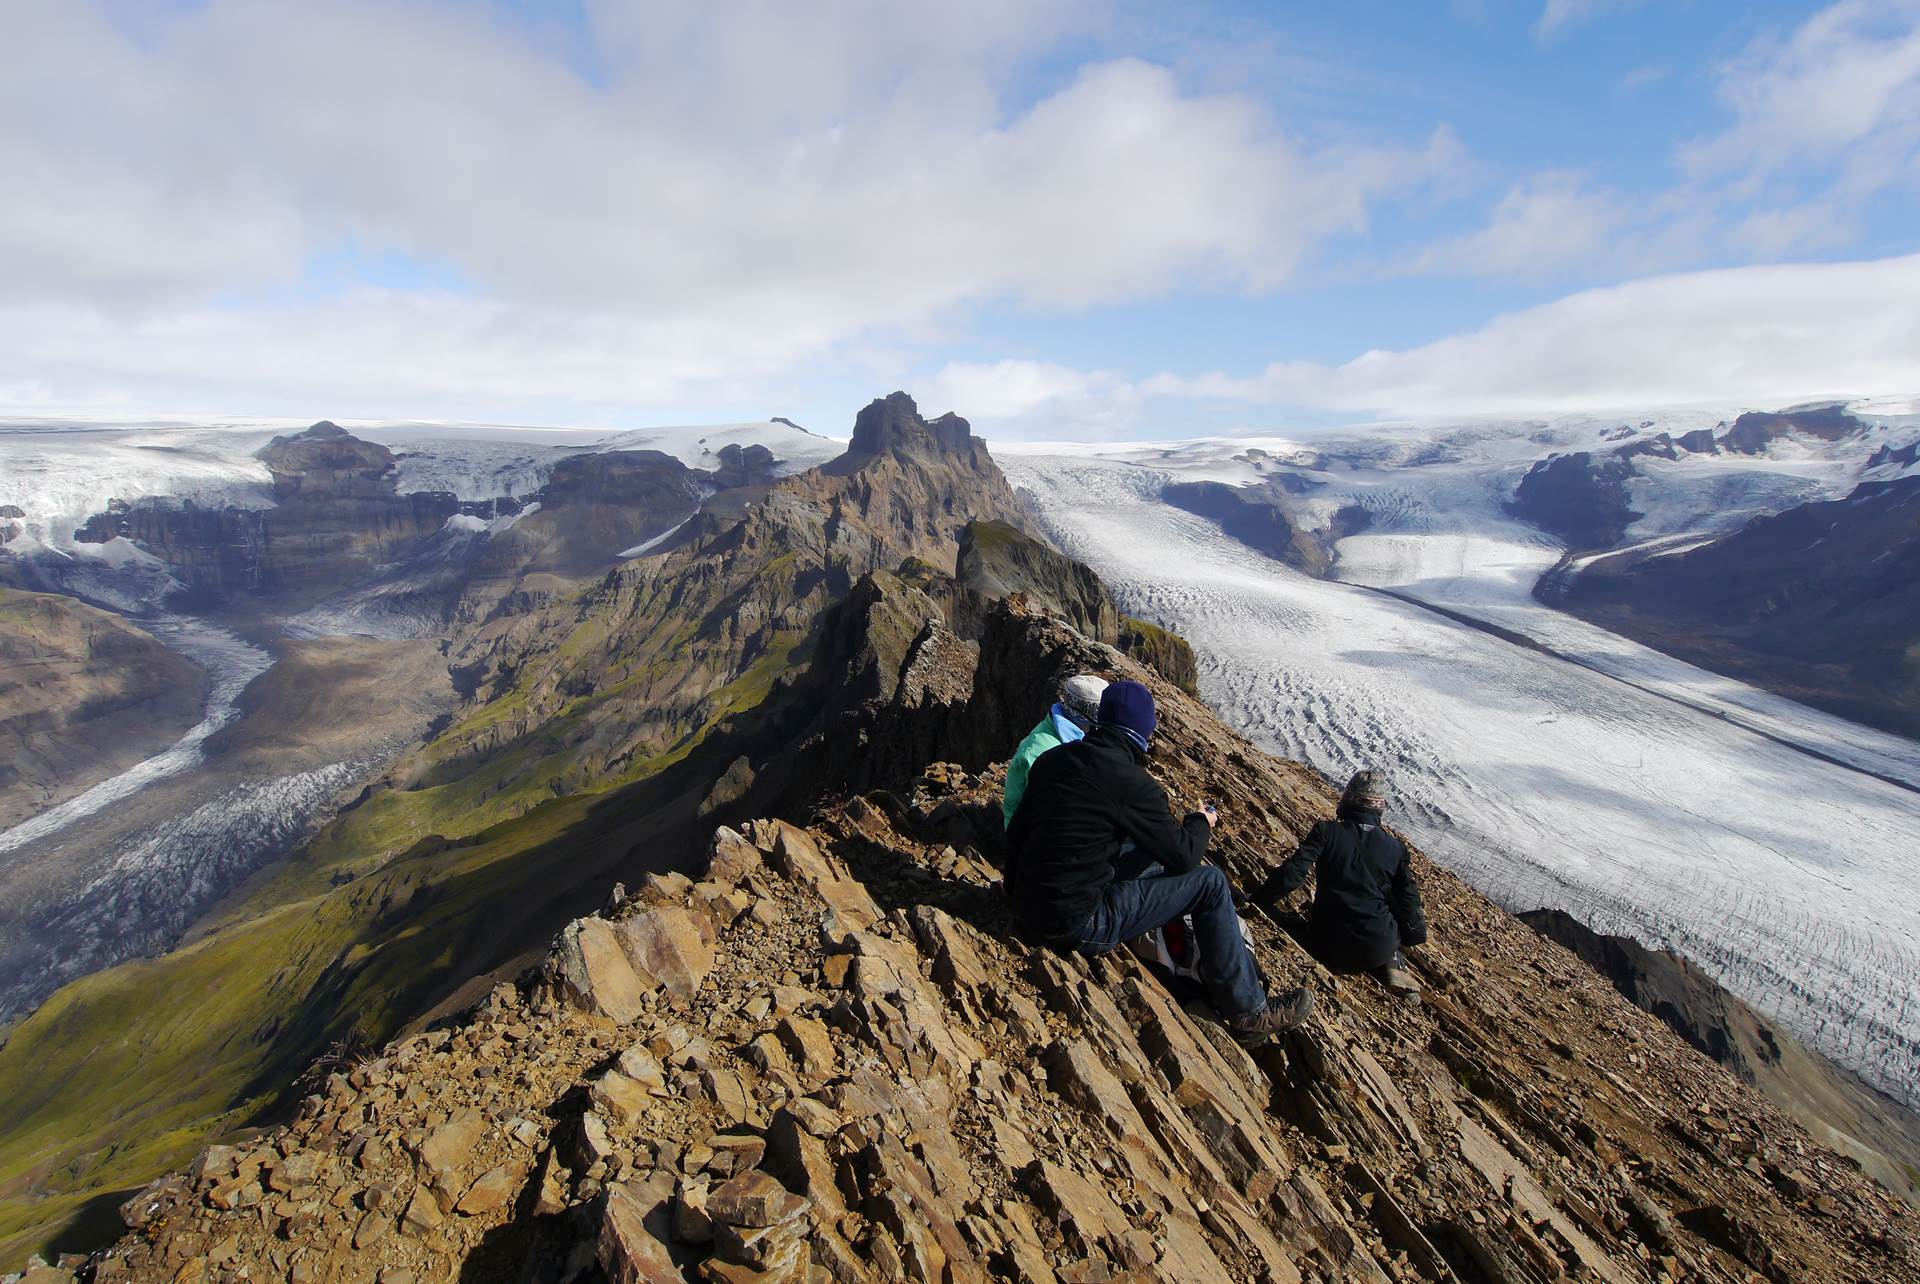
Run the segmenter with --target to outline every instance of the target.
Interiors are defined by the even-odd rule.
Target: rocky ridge
[[[1809,503],[1763,518],[1706,545],[1660,557],[1637,551],[1595,561],[1552,593],[1552,604],[1645,644],[1860,722],[1909,735],[1920,734],[1920,582],[1920,476],[1862,482],[1844,499]]]
[[[447,1024],[320,1068],[293,1122],[209,1152],[126,1203],[131,1235],[94,1261],[40,1269],[31,1284],[81,1275],[98,1280],[973,1280],[1902,1281],[1920,1277],[1906,1209],[1586,967],[1418,856],[1435,942],[1414,961],[1429,990],[1425,1007],[1407,1008],[1368,979],[1329,976],[1272,923],[1255,916],[1257,951],[1272,983],[1312,985],[1320,1012],[1306,1028],[1250,1056],[1128,954],[1091,962],[1030,948],[1012,931],[996,884],[998,769],[931,762],[904,787],[843,794],[798,825],[774,818],[715,827],[680,874],[657,874],[561,932],[544,963]],[[889,718],[960,719],[1080,667],[1150,682],[1164,708],[1154,765],[1179,805],[1216,798],[1227,816],[1216,858],[1244,885],[1331,803],[1330,791],[1304,767],[1262,755],[1162,679],[1015,601],[996,615],[978,649],[921,646],[865,714],[878,727]],[[873,743],[872,759],[899,758],[898,745]]]

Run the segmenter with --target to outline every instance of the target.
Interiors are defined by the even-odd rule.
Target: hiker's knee
[[[1220,867],[1210,864],[1202,864],[1196,871],[1201,896],[1204,903],[1211,906],[1220,903],[1221,898],[1231,899],[1231,886],[1226,874]]]

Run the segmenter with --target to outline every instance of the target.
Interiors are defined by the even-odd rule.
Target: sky
[[[1153,5],[1125,0],[975,0],[971,3],[743,0],[8,0],[0,30],[0,412],[416,418],[620,427],[784,417],[839,435],[865,401],[897,387],[1000,436],[1106,439],[1278,430],[1363,420],[1920,393],[1920,0],[1724,4],[1714,0],[1441,0]]]

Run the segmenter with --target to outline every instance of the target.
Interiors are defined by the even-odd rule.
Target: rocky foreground
[[[823,807],[806,828],[771,819],[716,827],[686,874],[657,875],[561,933],[546,961],[451,1023],[322,1068],[293,1122],[206,1154],[126,1203],[130,1235],[96,1260],[30,1271],[27,1284],[95,1281],[806,1280],[1741,1281],[1920,1280],[1910,1210],[1558,948],[1444,872],[1420,861],[1436,946],[1418,960],[1428,1001],[1408,1008],[1367,978],[1332,978],[1264,917],[1253,924],[1270,982],[1312,984],[1320,1002],[1310,1026],[1250,1056],[1125,953],[1092,963],[1028,947],[1011,931],[994,870],[998,773],[935,764],[906,791],[869,790]],[[1332,799],[1299,766],[1262,756],[1157,678],[1165,719],[1155,765],[1179,804],[1214,797],[1231,817],[1219,855],[1241,883]],[[1143,670],[1048,619],[1022,625],[1055,663],[1144,677]],[[902,682],[893,703],[959,706],[972,692]]]

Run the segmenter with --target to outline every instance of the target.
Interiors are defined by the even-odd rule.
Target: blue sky
[[[0,409],[454,418],[618,425],[786,415],[833,432],[871,395],[900,386],[1004,435],[1138,436],[1401,417],[1920,391],[1920,0],[1724,5],[1698,0],[1483,0],[1158,6],[1111,0],[953,5],[585,0],[343,0],[336,4],[26,0],[0,20],[0,146],[26,195],[0,224]]]

